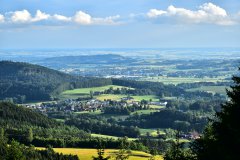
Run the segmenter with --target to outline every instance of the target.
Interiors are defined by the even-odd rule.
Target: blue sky
[[[196,1],[182,0],[86,0],[0,0],[0,48],[24,49],[55,48],[154,48],[177,47],[240,47],[240,0],[218,0],[210,1],[200,0]]]

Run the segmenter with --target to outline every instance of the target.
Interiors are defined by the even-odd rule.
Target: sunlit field
[[[97,150],[95,149],[87,149],[69,148],[54,148],[54,151],[59,152],[57,153],[68,154],[77,155],[80,159],[81,160],[92,160],[93,155],[94,156],[97,156]],[[147,153],[140,151],[132,151],[131,156],[130,154],[129,160],[145,160],[149,159],[151,155]],[[118,153],[118,150],[114,149],[106,149],[105,152],[105,156],[111,156],[111,159],[114,159],[114,156],[117,151]],[[163,157],[160,155],[155,157],[156,160],[163,160]],[[37,148],[40,149],[44,149],[42,148]]]

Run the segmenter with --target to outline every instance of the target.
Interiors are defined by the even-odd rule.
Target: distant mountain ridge
[[[131,63],[136,62],[136,60],[132,58],[126,57],[120,55],[112,54],[104,54],[100,55],[89,55],[71,56],[65,56],[48,58],[44,59],[45,60],[41,62],[43,63],[52,64],[54,63],[55,64],[76,64],[116,64],[127,63]]]
[[[19,62],[4,61],[0,61],[0,100],[3,99],[10,98],[12,101],[20,103],[27,101],[42,100],[50,100],[51,98],[65,90],[70,89],[78,88],[95,86],[99,86],[111,84],[111,80],[103,79],[89,78],[69,75],[58,71],[41,66],[27,63]]]

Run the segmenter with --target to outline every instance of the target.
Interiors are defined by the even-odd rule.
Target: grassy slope
[[[173,84],[186,83],[203,82],[211,82],[224,81],[223,79],[219,78],[199,78],[183,77],[169,77],[161,76],[158,76],[154,77],[145,77],[140,80],[146,81],[161,82],[162,82],[166,84]]]
[[[104,101],[105,99],[108,100],[108,99],[115,100],[119,100],[124,97],[126,97],[126,95],[121,95],[107,94],[103,94],[96,97],[98,100]]]
[[[91,134],[92,137],[96,137],[107,138],[116,140],[122,137],[113,136],[98,134]],[[128,138],[129,142],[130,141],[136,140],[136,138]]]
[[[146,129],[140,128],[140,131],[141,135],[146,135],[148,131],[150,134],[150,135],[154,137],[155,136],[157,136],[157,129],[151,128],[153,129]],[[165,132],[164,131],[160,129],[160,134],[165,134]]]
[[[150,110],[138,110],[134,112],[130,113],[133,114],[138,113],[140,115],[145,114],[149,114],[154,112],[158,112],[158,110],[152,110],[148,109]]]
[[[63,98],[75,98],[73,99],[84,96],[88,96],[90,93],[90,91],[96,92],[97,91],[103,91],[109,89],[111,87],[113,87],[113,89],[122,88],[126,88],[126,87],[114,85],[106,85],[108,86],[97,87],[87,88],[83,88],[71,90],[67,90],[61,93],[60,97]],[[103,101],[104,99],[119,100],[122,98],[127,96],[128,95],[123,95],[105,94],[101,94],[103,95],[96,96],[96,98]],[[159,100],[156,96],[152,95],[146,95],[144,96],[132,96],[134,99],[134,101],[148,100],[152,99],[154,101],[159,101]]]
[[[94,92],[97,91],[103,91],[110,88],[111,87],[113,87],[113,89],[122,88],[126,88],[126,87],[114,85],[106,85],[108,86],[97,87],[87,88],[83,88],[71,90],[64,91],[63,94],[89,94],[91,90],[92,91]]]
[[[144,99],[145,100],[150,101],[148,100],[152,99],[152,101],[159,101],[159,98],[157,96],[153,95],[146,95],[142,96],[130,96],[133,97],[135,101],[140,101]]]
[[[113,89],[122,88],[126,88],[126,87],[114,85],[108,85],[106,86],[98,87],[86,88],[82,88],[70,90],[67,90],[61,93],[59,97],[64,98],[73,98],[73,99],[77,98],[81,96],[85,96],[90,95],[90,91],[96,92],[99,91],[99,92],[109,89],[111,87],[113,87]]]
[[[196,91],[205,91],[209,92],[222,94],[226,94],[226,90],[227,86],[201,86],[203,87],[188,89],[187,91],[193,92]],[[228,88],[229,90],[229,87]]]
[[[97,96],[97,99],[101,100],[108,99],[115,100],[119,100],[124,97],[127,97],[127,95],[121,95],[107,94],[104,94]],[[152,95],[146,95],[142,96],[130,96],[134,98],[133,102],[134,101],[140,101],[144,99],[144,100],[148,100],[148,102],[151,98],[153,102],[154,101],[159,101],[159,100],[156,96]]]
[[[66,148],[54,148],[55,151],[61,153],[65,154],[69,154],[78,155],[81,160],[92,160],[92,156],[97,156],[97,152],[96,149],[84,149]],[[150,155],[147,153],[139,151],[132,151],[132,156],[130,156],[129,160],[145,160],[149,159]],[[112,156],[119,150],[113,149],[106,149],[105,152],[105,156],[109,156],[108,155]],[[156,158],[159,160],[163,160],[162,156],[157,156]]]

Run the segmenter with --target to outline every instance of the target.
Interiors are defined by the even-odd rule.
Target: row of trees
[[[191,100],[190,101],[184,100],[171,100],[170,102],[169,100],[166,106],[167,108],[172,109],[180,110],[185,112],[188,111],[197,111],[206,113],[211,112],[220,111],[221,109],[221,104],[225,102],[222,100],[195,100],[197,101]]]
[[[79,160],[79,158],[75,155],[65,155],[58,153],[54,152],[54,150],[50,147],[48,147],[44,150],[38,150],[33,147],[35,146],[26,146],[14,140],[10,141],[8,145],[7,140],[7,139],[4,134],[3,129],[1,129],[0,142],[0,159],[3,160],[24,160],[28,159],[41,160],[61,160]]]
[[[136,114],[126,119],[124,120],[126,121],[119,122],[119,124],[127,126],[136,126],[140,128],[171,128],[180,130],[186,132],[188,132],[192,130],[195,130],[199,132],[202,132],[204,128],[207,123],[207,117],[204,117],[196,116],[190,113],[186,113],[181,111],[167,109],[156,112],[155,112],[148,115],[140,115]]]
[[[73,125],[85,131],[87,131],[93,133],[109,135],[123,137],[125,136],[134,138],[139,136],[140,134],[140,132],[138,128],[131,126],[123,126],[116,123],[118,122],[111,121],[99,116],[90,115],[85,114],[79,115],[77,117],[69,119],[64,123],[68,125]]]

